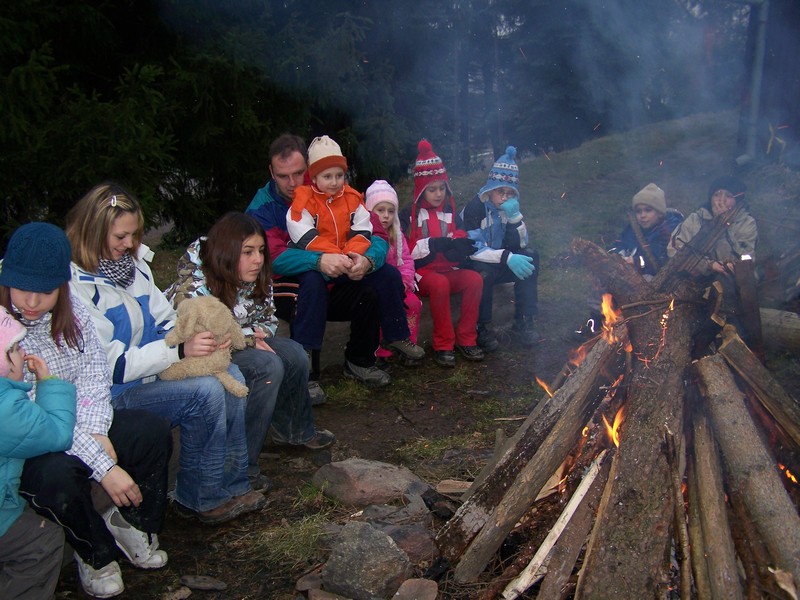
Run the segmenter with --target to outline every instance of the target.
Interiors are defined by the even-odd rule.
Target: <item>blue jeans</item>
[[[468,264],[468,268],[478,271],[483,278],[483,290],[479,309],[478,324],[487,324],[492,321],[493,303],[493,287],[498,284],[514,282],[515,308],[515,320],[524,317],[535,317],[538,313],[538,277],[540,266],[539,253],[533,248],[515,251],[533,258],[535,269],[532,275],[523,280],[518,279],[505,264],[493,263],[484,263],[477,261],[472,261]]]
[[[245,401],[226,392],[216,377],[207,376],[174,381],[159,380],[129,388],[113,400],[114,408],[142,409],[167,418],[173,426],[181,426],[180,466],[175,493],[177,501],[188,508],[198,511],[206,511],[220,506],[231,498],[249,492],[250,486],[247,477],[247,453],[244,420]],[[241,372],[233,363],[227,371],[238,380],[244,382]]]
[[[259,472],[258,459],[271,424],[281,441],[301,445],[315,436],[314,420],[308,389],[308,358],[302,346],[290,339],[277,337],[265,340],[275,353],[250,347],[233,353],[232,360],[240,369],[250,390],[245,410],[245,423],[248,459],[248,474],[254,475]]]

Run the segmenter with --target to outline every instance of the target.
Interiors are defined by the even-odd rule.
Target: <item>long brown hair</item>
[[[112,182],[105,182],[92,187],[68,213],[66,232],[72,248],[72,259],[80,268],[93,273],[98,272],[99,258],[108,257],[108,233],[115,220],[126,213],[136,214],[139,225],[133,235],[133,246],[130,250],[131,256],[136,257],[144,230],[144,220],[140,204],[133,195],[120,185]]]
[[[83,335],[74,316],[70,293],[69,283],[65,282],[58,287],[59,293],[58,298],[52,311],[51,330],[51,337],[59,348],[64,340],[67,345],[82,352],[84,345]],[[15,314],[11,301],[10,290],[7,286],[0,285],[0,302],[11,314]]]
[[[201,242],[199,254],[208,289],[227,306],[232,309],[235,305],[238,292],[242,285],[239,276],[239,264],[243,242],[250,236],[257,235],[264,241],[264,263],[255,282],[251,298],[258,302],[264,302],[270,293],[271,276],[269,252],[263,228],[253,217],[240,212],[229,212],[222,217],[211,227],[206,238]]]

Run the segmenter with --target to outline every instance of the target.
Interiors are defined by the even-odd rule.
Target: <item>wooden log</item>
[[[611,468],[611,460],[594,482],[591,489],[582,502],[554,549],[548,567],[548,571],[544,578],[536,596],[537,600],[560,600],[565,597],[565,588],[574,569],[581,550],[586,543],[594,523],[603,491],[606,487]]]
[[[725,327],[722,332],[723,340],[718,351],[736,372],[753,390],[760,401],[796,445],[800,448],[800,403],[784,391],[782,387],[773,377],[757,357],[753,354],[736,333],[734,328]]]
[[[674,498],[674,514],[673,527],[676,533],[675,538],[676,555],[680,564],[680,588],[681,598],[691,598],[692,579],[691,574],[691,560],[689,547],[688,532],[684,507],[684,499],[682,485],[683,478],[681,468],[683,455],[679,456],[679,451],[675,443],[675,436],[668,431],[665,435],[665,450],[671,475],[672,491]]]
[[[796,582],[800,580],[800,518],[779,477],[774,460],[748,413],[743,395],[736,385],[732,374],[721,355],[714,355],[694,362],[706,401],[704,405],[710,417],[723,458],[731,492],[740,496],[755,526],[777,567],[790,573]]]
[[[697,482],[693,456],[691,455],[687,465],[687,478],[689,509],[689,532],[694,582],[698,600],[714,600],[711,593],[711,585],[708,571],[707,558],[709,551],[706,546],[703,538],[701,520],[699,496],[697,490],[698,486]]]
[[[453,545],[467,538],[472,532],[476,532],[454,570],[454,579],[460,583],[473,582],[484,568],[518,521],[528,509],[532,501],[550,476],[561,463],[580,438],[582,430],[596,408],[599,398],[587,389],[584,393],[574,394],[552,418],[556,420],[545,439],[538,444],[534,455],[524,466],[513,481],[507,480],[501,490],[503,496],[499,502],[492,504],[472,502],[478,497],[478,492],[466,503],[460,507],[459,511],[469,504],[473,510],[469,513],[465,510],[456,523],[459,527],[451,527],[441,535],[437,536],[437,541],[447,541],[452,556]],[[594,380],[594,372],[590,370],[584,380]],[[481,498],[489,498],[494,492],[487,491]],[[602,356],[606,354],[601,349],[597,355]],[[485,485],[490,485],[491,477],[486,480]],[[569,381],[559,391],[568,388]],[[585,382],[581,382],[580,388],[584,388]],[[597,343],[607,344],[603,339]],[[479,522],[480,528],[474,527]],[[448,524],[454,521],[455,515]]]
[[[758,294],[756,278],[754,270],[754,262],[748,254],[735,263],[734,275],[739,294],[739,302],[742,313],[739,320],[744,331],[744,336],[748,341],[755,355],[763,362],[764,358],[764,350],[761,319],[758,302]]]
[[[741,599],[745,596],[739,579],[736,561],[736,555],[728,521],[723,482],[722,467],[716,445],[706,417],[699,411],[694,411],[692,422],[694,446],[695,481],[703,544],[707,551],[705,558],[708,579],[710,584],[711,598]]]
[[[454,564],[477,534],[488,522],[521,471],[537,452],[545,439],[571,405],[585,406],[588,399],[597,393],[596,381],[598,376],[609,364],[615,356],[615,348],[603,340],[599,340],[573,374],[552,397],[544,398],[508,442],[505,451],[488,473],[482,473],[476,483],[467,494],[467,499],[437,534],[436,542],[443,556]],[[545,463],[542,467],[546,472],[537,475],[538,486],[524,501],[523,514],[547,480],[561,463],[571,448],[567,446],[555,464]],[[586,419],[579,424],[580,429],[586,423]]]
[[[762,332],[765,347],[794,352],[800,351],[800,315],[794,312],[784,311],[768,308],[760,308]]]

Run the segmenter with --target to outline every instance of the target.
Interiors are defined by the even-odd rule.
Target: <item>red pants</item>
[[[475,346],[477,337],[476,329],[478,317],[479,305],[482,293],[483,279],[479,273],[466,269],[457,269],[442,273],[424,270],[419,281],[419,294],[430,298],[430,308],[433,321],[433,350],[453,350],[455,343],[464,346]],[[460,317],[454,330],[451,313],[451,296],[455,293],[461,293]]]

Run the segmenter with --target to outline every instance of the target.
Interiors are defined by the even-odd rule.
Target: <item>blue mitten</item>
[[[510,198],[502,203],[499,208],[504,212],[509,222],[515,223],[522,219],[522,215],[520,211],[519,202],[518,198]]]
[[[527,278],[533,274],[535,270],[533,258],[525,255],[509,253],[506,263],[508,267],[518,279],[523,280]]]

